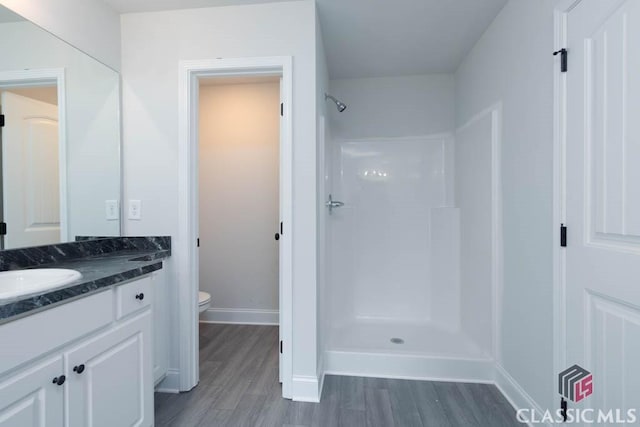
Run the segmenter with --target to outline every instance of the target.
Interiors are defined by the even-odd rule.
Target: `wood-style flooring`
[[[401,426],[477,426],[481,427],[522,426],[516,420],[514,410],[494,385],[333,376],[326,376],[321,403],[292,402],[281,397],[281,387],[278,381],[278,327],[263,326],[200,324],[200,384],[189,393],[175,394],[155,393],[155,425],[188,427],[203,426],[312,426],[322,427],[343,426],[347,427],[374,426],[386,427]]]

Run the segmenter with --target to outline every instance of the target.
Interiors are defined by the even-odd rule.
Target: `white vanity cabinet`
[[[153,374],[154,384],[157,385],[164,379],[168,371],[169,359],[169,343],[168,339],[169,335],[168,298],[168,287],[164,269],[160,269],[151,274],[151,282],[153,321],[153,335],[154,357]]]
[[[62,427],[64,422],[63,415],[64,381],[61,385],[57,384],[63,369],[63,361],[61,356],[56,356],[34,364],[27,369],[9,377],[0,383],[0,427],[7,427]]]
[[[108,427],[119,426],[143,426],[153,424],[149,417],[153,409],[153,394],[148,392],[152,386],[151,367],[145,365],[145,361],[149,361],[150,348],[151,314],[148,310],[103,334],[87,341],[65,354],[66,364],[69,371],[68,383],[69,409],[69,426],[80,426]]]
[[[148,275],[92,295],[0,325],[0,401],[0,427],[41,427],[132,426],[145,427],[153,425],[153,368],[154,360],[152,338],[152,276]]]

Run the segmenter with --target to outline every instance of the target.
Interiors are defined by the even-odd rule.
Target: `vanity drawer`
[[[151,276],[147,276],[142,278],[116,287],[116,318],[119,319],[144,308],[150,306],[152,297],[151,290]]]
[[[79,338],[108,325],[113,321],[113,292],[109,289],[104,291],[16,320],[0,325],[0,375],[26,362],[67,344]]]

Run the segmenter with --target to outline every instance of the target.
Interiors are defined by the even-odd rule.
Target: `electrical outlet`
[[[118,220],[119,218],[119,204],[117,200],[106,200],[105,202],[106,216],[106,220]]]
[[[141,201],[139,200],[129,200],[129,204],[128,217],[131,220],[140,220],[141,218]]]

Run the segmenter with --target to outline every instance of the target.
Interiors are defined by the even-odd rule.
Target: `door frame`
[[[553,61],[554,93],[553,154],[553,224],[552,228],[553,256],[553,310],[554,316],[553,325],[553,357],[554,375],[567,368],[566,348],[566,254],[559,242],[559,228],[561,224],[566,224],[566,166],[567,126],[567,74],[560,71],[560,55]],[[554,52],[567,47],[568,35],[568,14],[583,0],[561,0],[554,10]],[[556,382],[552,381],[553,387],[552,396],[557,396]]]
[[[284,107],[280,130],[280,219],[283,223],[282,235],[279,241],[281,257],[280,262],[280,336],[283,341],[282,368],[282,383],[283,397],[291,398],[292,376],[292,245],[293,219],[292,192],[293,161],[292,96],[293,86],[292,59],[289,55],[276,57],[224,58],[197,60],[182,60],[179,64],[179,88],[178,209],[179,227],[175,240],[178,290],[179,366],[179,386],[181,391],[188,391],[197,385],[199,379],[198,306],[198,252],[197,248],[198,228],[198,108],[198,79],[204,77],[268,76],[281,76],[281,101]]]
[[[58,138],[59,186],[60,208],[60,234],[61,242],[69,242],[68,229],[67,190],[67,155],[66,122],[65,73],[64,68],[47,68],[45,69],[29,69],[10,71],[0,71],[0,90],[12,88],[27,87],[48,86],[52,84],[56,84],[57,92],[58,124]]]

